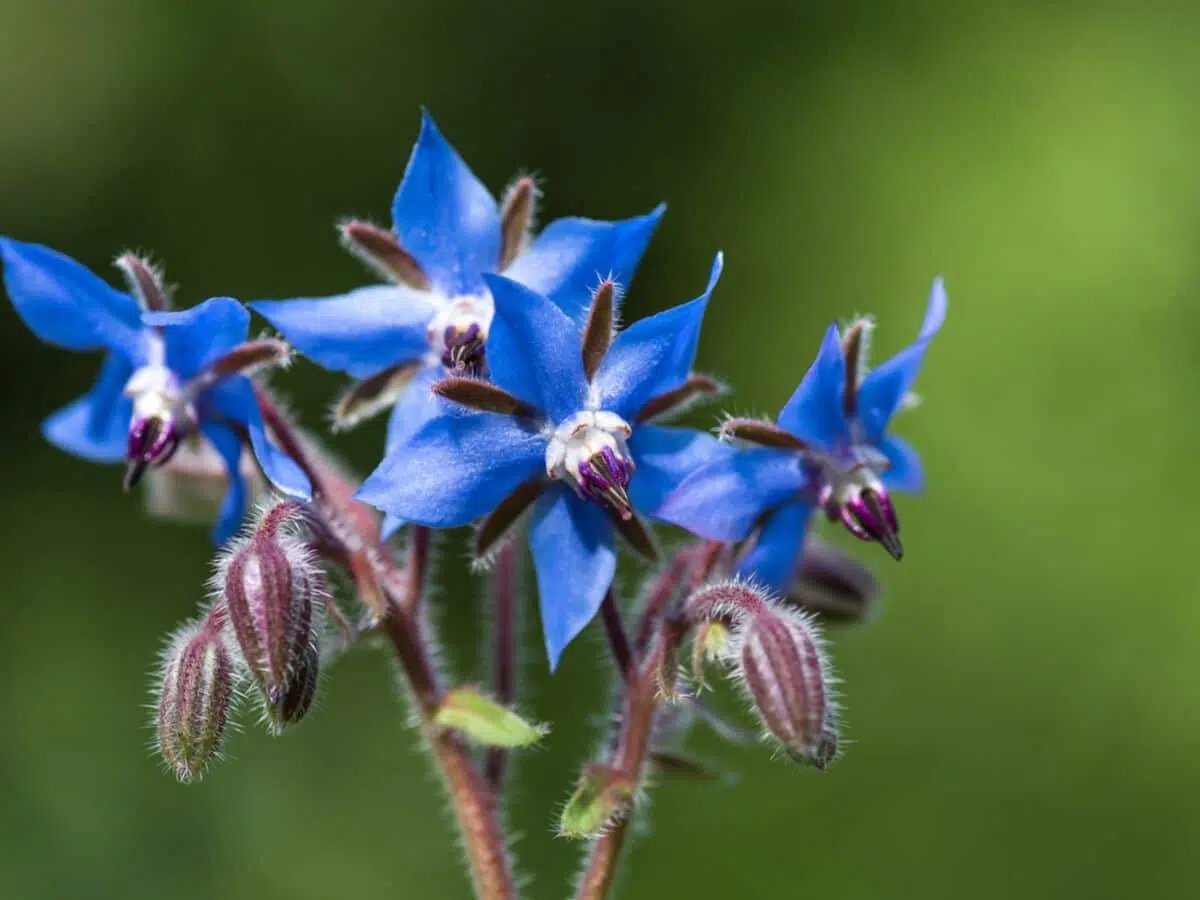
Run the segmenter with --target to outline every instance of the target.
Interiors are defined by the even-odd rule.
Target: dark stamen
[[[608,447],[579,465],[580,489],[584,496],[594,501],[608,506],[622,519],[628,520],[633,517],[633,508],[627,489],[633,470],[629,462],[619,457]]]

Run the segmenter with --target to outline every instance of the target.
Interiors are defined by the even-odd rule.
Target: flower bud
[[[315,644],[311,643],[300,652],[293,673],[278,704],[268,704],[265,709],[271,733],[277,734],[283,731],[286,727],[297,723],[306,716],[316,696],[320,669],[320,654]]]
[[[785,598],[787,603],[817,617],[822,624],[863,622],[870,616],[879,592],[879,584],[868,568],[836,547],[821,540],[814,535],[807,539],[798,573]]]
[[[793,759],[823,769],[836,753],[837,743],[834,702],[830,695],[832,674],[824,653],[822,639],[808,617],[767,607],[748,621],[741,636],[738,666],[740,675],[762,724]]]
[[[162,757],[180,781],[188,782],[201,777],[210,761],[218,754],[233,694],[233,660],[222,636],[223,612],[217,607],[203,623],[187,625],[175,634],[164,653],[159,686],[156,718],[157,746]]]
[[[281,530],[286,520],[275,512],[284,508],[281,504],[265,514],[254,534],[234,550],[222,574],[223,594],[236,640],[247,667],[261,693],[272,728],[276,731],[299,720],[311,705],[319,666],[316,639],[320,632],[320,618],[324,608],[324,580],[308,546],[298,538]]]

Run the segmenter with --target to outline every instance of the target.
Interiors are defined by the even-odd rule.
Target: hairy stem
[[[624,678],[625,692],[610,766],[640,785],[649,751],[659,699],[660,675],[666,664],[670,664],[684,637],[687,625],[669,613],[681,590],[693,591],[708,578],[717,562],[723,545],[712,541],[678,552],[651,587],[639,621],[635,644],[630,643],[613,591],[607,593],[601,606],[601,615],[614,661]],[[576,900],[604,900],[612,889],[629,828],[627,815],[614,824],[592,844],[576,893]]]
[[[626,683],[626,692],[622,707],[620,730],[610,765],[640,784],[648,755],[658,701],[657,674],[667,654],[675,650],[665,636],[656,641],[642,664],[631,671]],[[576,894],[576,900],[604,900],[612,888],[629,827],[629,818],[625,817],[615,823],[600,837],[593,842]]]
[[[495,796],[477,769],[466,747],[454,733],[432,724],[443,695],[432,656],[422,636],[418,614],[425,589],[430,537],[427,529],[414,528],[406,579],[401,577],[376,531],[360,527],[364,516],[355,507],[342,477],[312,453],[288,418],[267,393],[256,385],[256,393],[265,423],[282,449],[305,471],[311,482],[314,503],[329,522],[325,540],[342,545],[336,557],[363,588],[364,570],[353,561],[365,558],[370,562],[370,571],[383,570],[364,593],[378,593],[363,599],[380,617],[380,629],[391,642],[421,718],[422,731],[437,763],[438,770],[452,804],[466,851],[478,900],[514,900],[516,892],[505,841],[498,821]]]
[[[511,705],[515,698],[517,651],[517,622],[518,560],[517,543],[509,541],[498,551],[491,580],[493,693],[496,701],[506,706]],[[504,747],[490,748],[485,761],[485,776],[493,792],[498,794],[502,785],[507,764],[507,753]]]

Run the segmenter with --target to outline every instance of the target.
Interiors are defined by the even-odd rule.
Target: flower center
[[[850,532],[861,540],[878,542],[896,559],[902,558],[903,550],[898,534],[898,521],[891,500],[874,467],[868,463],[861,463],[849,469],[823,468],[824,486],[819,493],[819,501],[830,520],[840,520]]]
[[[197,414],[193,404],[185,399],[178,378],[163,365],[149,365],[137,370],[126,384],[124,392],[133,399],[133,412],[130,423],[126,456],[127,466],[125,479],[126,487],[132,487],[140,480],[148,466],[162,466],[174,455],[184,437],[195,431],[198,426]]]
[[[432,349],[440,358],[449,373],[482,377],[487,375],[485,348],[488,331],[494,312],[490,299],[484,296],[469,296],[454,299],[438,312],[430,322],[427,331],[427,338]]]
[[[612,509],[624,520],[632,518],[633,510],[627,489],[635,468],[625,443],[632,432],[628,423],[615,413],[601,411],[584,411],[575,414],[554,429],[545,456],[547,474],[553,479],[567,481],[579,496]]]

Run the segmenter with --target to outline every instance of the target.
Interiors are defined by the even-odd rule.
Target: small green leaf
[[[548,726],[540,724],[531,724],[511,710],[482,695],[475,688],[465,687],[453,690],[446,695],[433,720],[439,726],[456,730],[475,742],[486,746],[499,747],[522,747],[537,743],[549,730]]]
[[[586,768],[578,783],[574,792],[562,810],[559,823],[559,835],[572,838],[590,838],[598,836],[607,828],[626,814],[635,792],[635,785],[627,775],[605,766],[593,765]]]

